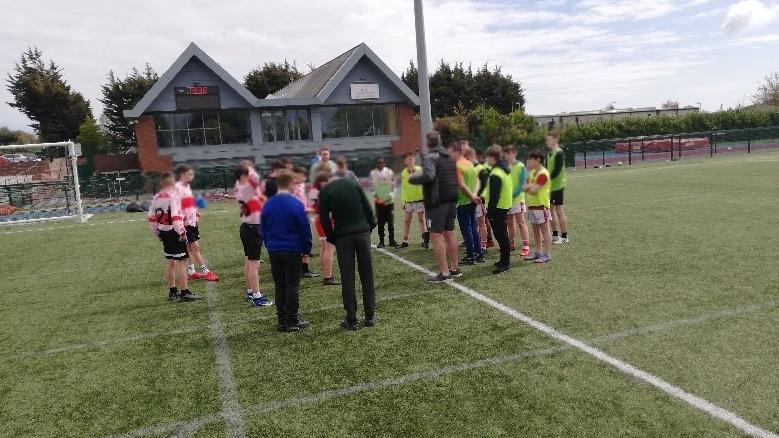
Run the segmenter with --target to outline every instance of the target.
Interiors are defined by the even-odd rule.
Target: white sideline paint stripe
[[[552,327],[538,321],[476,291],[449,279],[446,284],[485,304],[529,325],[539,331],[572,347],[590,355],[596,359],[609,365],[626,374],[651,385],[671,396],[687,403],[713,417],[718,418],[730,424],[743,432],[756,437],[767,438],[779,438],[779,436],[761,427],[751,423],[736,414],[671,384],[660,378],[612,356],[579,340],[558,331]],[[404,258],[383,249],[378,249],[378,251],[414,269],[432,276],[432,272]]]
[[[209,326],[212,332],[214,352],[216,358],[217,372],[219,380],[219,394],[222,406],[221,414],[225,421],[230,438],[245,438],[244,423],[241,408],[238,400],[233,372],[230,360],[227,340],[221,320],[216,293],[216,286],[214,282],[209,282],[206,287],[209,318]]]
[[[359,384],[354,386],[326,391],[320,394],[301,397],[264,404],[253,405],[245,408],[243,415],[247,416],[258,413],[266,413],[292,406],[321,402],[362,392],[427,379],[431,379],[460,371],[472,370],[515,362],[530,357],[549,355],[574,349],[570,344],[550,347],[543,347],[505,356],[497,356],[470,363],[448,366],[384,380]],[[629,337],[665,331],[686,325],[696,324],[720,318],[730,317],[751,312],[779,307],[779,301],[706,313],[694,318],[687,318],[669,321],[610,334],[589,338],[588,342],[598,344],[621,340]],[[184,436],[189,433],[193,433],[206,425],[222,420],[219,415],[210,415],[187,421],[181,421],[145,428],[137,429],[113,438],[132,438],[146,435],[168,433],[178,431]]]
[[[31,357],[50,356],[79,350],[103,347],[138,341],[143,341],[160,337],[181,335],[200,332],[208,326],[198,326],[162,332],[147,333],[131,336],[109,339],[98,341],[83,343],[72,344],[40,351],[30,351],[0,355],[0,357],[7,356],[19,358]],[[424,295],[440,293],[441,289],[434,289],[416,292],[379,297],[377,298],[377,302],[384,302]],[[253,316],[227,322],[228,326],[235,324],[242,324],[259,321],[276,319],[275,315],[271,316],[268,315],[264,316]],[[330,305],[312,309],[306,309],[300,311],[303,313],[317,313],[332,310],[343,309],[343,304]]]
[[[124,224],[138,222],[147,222],[147,218],[142,218],[121,220],[112,220],[94,223],[89,223],[74,225],[57,227],[39,228],[19,230],[9,231],[5,231],[0,234],[16,234],[33,232],[46,231],[69,229],[77,228],[90,227],[104,225],[109,225]],[[201,214],[224,214],[230,212],[227,210],[218,210],[210,212],[204,212]],[[0,226],[2,226],[1,222]]]

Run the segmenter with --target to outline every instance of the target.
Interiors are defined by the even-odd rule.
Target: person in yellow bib
[[[493,235],[498,244],[500,252],[500,259],[495,265],[494,274],[499,274],[509,270],[511,249],[508,237],[507,218],[508,213],[512,206],[512,200],[513,188],[508,165],[502,157],[503,150],[500,145],[495,145],[486,150],[487,162],[491,169],[488,182],[488,187],[485,195],[487,206],[487,216],[492,228]]]
[[[568,233],[568,222],[566,214],[564,210],[564,192],[566,185],[567,179],[564,153],[559,144],[559,134],[551,131],[547,133],[546,139],[547,147],[549,151],[547,158],[547,166],[550,172],[551,186],[551,209],[553,221],[552,226],[552,242],[555,244],[564,244],[569,242]]]
[[[429,245],[429,235],[426,224],[425,215],[424,197],[422,187],[418,185],[414,185],[409,182],[410,177],[416,173],[421,172],[422,168],[415,163],[415,155],[411,153],[407,153],[404,158],[405,167],[401,173],[400,177],[401,181],[401,198],[405,215],[403,240],[399,248],[408,248],[411,224],[413,220],[413,216],[416,214],[419,225],[419,230],[421,234],[423,247],[427,249]]]
[[[527,175],[527,171],[526,167],[522,161],[517,160],[517,148],[511,144],[503,148],[504,157],[511,171],[511,177],[513,185],[513,200],[512,207],[508,214],[508,228],[512,253],[515,249],[515,224],[519,231],[522,246],[521,247],[520,257],[526,257],[530,255],[529,238],[529,233],[525,218],[526,209],[525,196],[523,189]]]
[[[550,212],[551,200],[551,179],[548,170],[543,166],[544,154],[542,150],[533,150],[527,157],[528,178],[523,188],[526,194],[526,199],[530,221],[533,229],[535,252],[524,259],[538,263],[546,263],[551,261],[551,228],[550,224],[552,217]]]
[[[464,156],[470,148],[465,142],[456,141],[450,144],[448,150],[449,154],[456,162],[458,182],[460,189],[457,205],[457,218],[466,251],[466,257],[460,261],[460,265],[473,265],[478,262],[485,262],[482,254],[476,221],[476,207],[481,201],[477,195],[479,187],[478,175],[475,166]]]

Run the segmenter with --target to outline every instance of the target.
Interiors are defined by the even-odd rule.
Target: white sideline
[[[143,341],[159,337],[172,336],[200,332],[208,326],[196,326],[187,328],[141,334],[136,335],[89,342],[66,345],[45,350],[20,352],[16,353],[8,353],[0,355],[0,358],[7,356],[18,358],[32,357],[49,356],[86,349],[103,347],[138,341]],[[440,289],[435,289],[401,294],[392,295],[377,298],[377,302],[383,302],[413,297],[421,295],[440,293]],[[228,321],[225,325],[242,324],[259,321],[275,319],[275,315],[267,316],[253,316],[246,318],[241,318],[234,321]],[[303,313],[316,313],[340,309],[344,307],[341,303],[336,305],[330,305],[317,308],[300,310]]]
[[[700,410],[716,418],[723,420],[743,432],[756,437],[767,438],[779,438],[779,435],[751,423],[736,414],[671,384],[660,378],[612,356],[579,340],[564,334],[551,327],[517,311],[497,301],[456,282],[449,280],[446,284],[485,304],[529,325],[539,331],[555,339],[583,352],[588,354],[598,360],[607,364],[628,375],[645,382],[659,389],[669,395],[687,403]],[[432,276],[432,272],[404,258],[383,249],[378,249],[378,251],[416,270]]]
[[[213,346],[216,362],[219,381],[219,394],[222,406],[221,414],[225,421],[230,438],[241,438],[245,437],[244,423],[242,413],[237,395],[234,377],[229,355],[229,348],[221,320],[216,292],[216,285],[213,281],[206,285],[209,320],[209,326],[211,330],[213,339]]]
[[[145,222],[148,220],[145,218],[128,219],[124,220],[112,220],[103,222],[91,223],[86,223],[75,225],[57,227],[39,228],[34,228],[21,230],[5,231],[0,234],[18,234],[22,233],[46,231],[69,229],[93,226],[106,225],[123,224],[137,222]],[[230,212],[227,210],[217,210],[215,211],[201,213],[203,214],[224,214]],[[1,222],[0,227],[4,226]]]
[[[434,379],[451,373],[473,370],[516,362],[526,358],[549,355],[573,349],[571,345],[557,345],[559,346],[542,347],[510,355],[496,356],[469,363],[451,365],[387,379],[359,384],[352,386],[325,391],[321,393],[268,403],[249,406],[243,410],[245,416],[276,411],[284,408],[317,403],[362,392],[410,383],[417,381]],[[596,344],[615,341],[638,335],[660,332],[679,327],[766,309],[779,307],[779,300],[766,303],[702,314],[697,317],[669,321],[600,336],[589,338],[588,342]],[[209,424],[222,420],[221,415],[208,415],[197,419],[172,422],[150,427],[136,429],[111,438],[133,438],[148,435],[179,432],[177,436],[186,436]]]

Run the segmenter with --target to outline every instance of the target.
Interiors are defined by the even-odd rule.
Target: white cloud
[[[722,29],[728,34],[736,34],[741,32],[763,28],[775,21],[779,18],[779,5],[768,5],[762,1],[758,0],[740,0],[728,8],[725,19],[722,24]]]

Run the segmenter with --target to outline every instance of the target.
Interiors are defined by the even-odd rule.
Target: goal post
[[[84,224],[92,215],[85,214],[82,200],[78,174],[76,145],[70,141],[66,142],[0,146],[0,226],[72,219]]]

